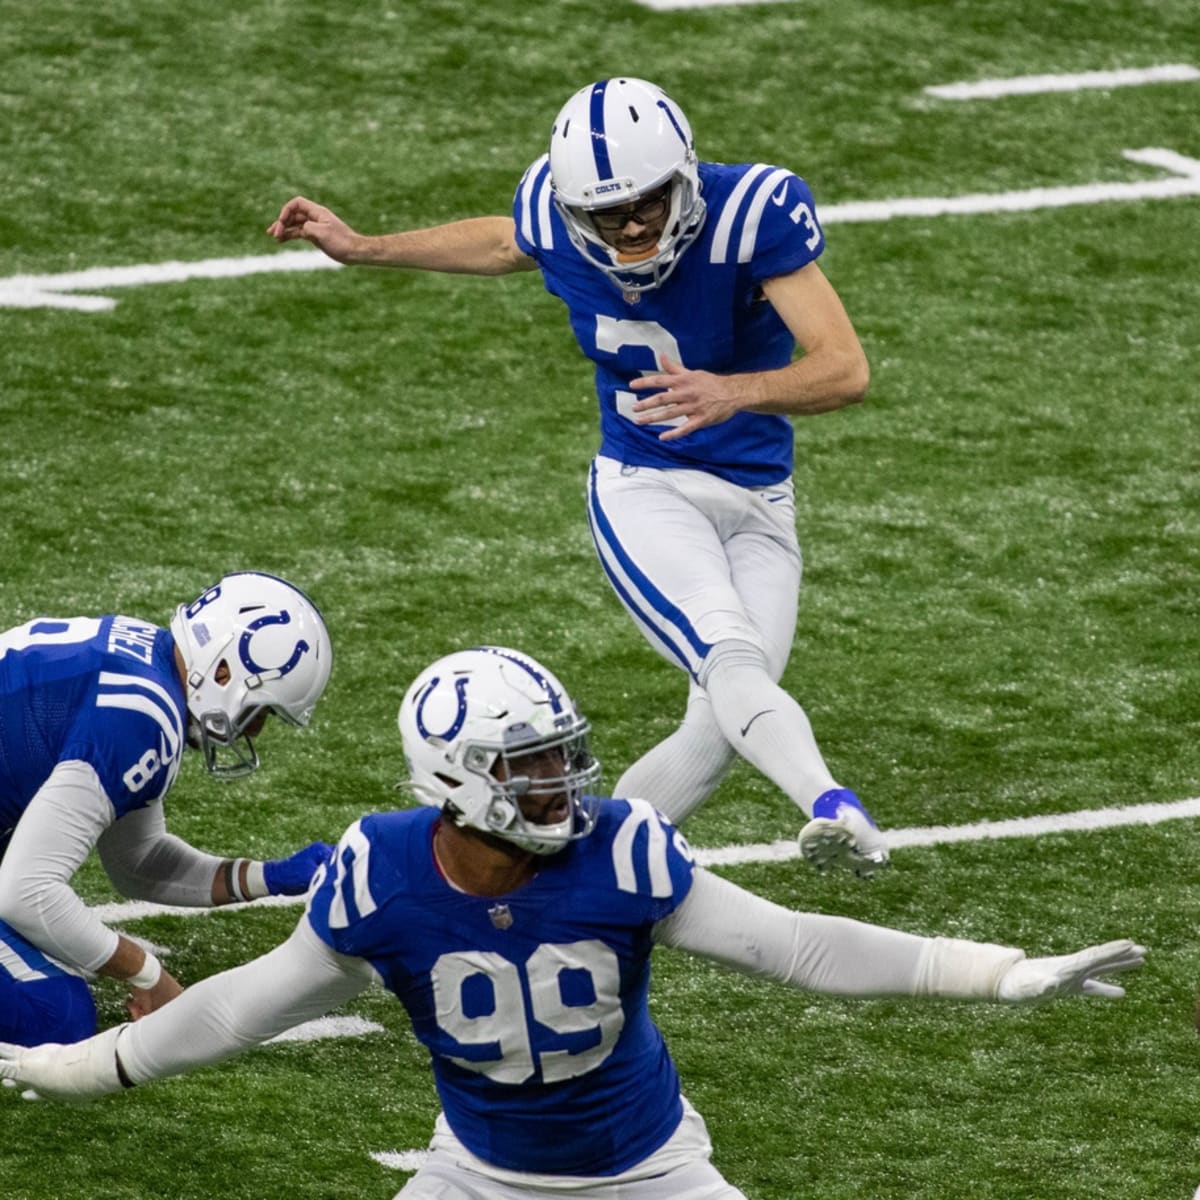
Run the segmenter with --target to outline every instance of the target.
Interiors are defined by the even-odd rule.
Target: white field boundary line
[[[1108,89],[1155,84],[1200,81],[1200,70],[1188,64],[1167,64],[1153,67],[1094,71],[1075,73],[1032,75],[927,86],[923,90],[926,94],[942,99],[957,101],[1004,98],[1009,96],[1067,92],[1089,89]]]
[[[1041,836],[1065,832],[1089,832],[1134,825],[1155,825],[1169,821],[1200,817],[1200,797],[1171,802],[1143,804],[989,821],[953,826],[940,825],[886,831],[890,848],[894,850],[969,842]],[[270,897],[256,901],[225,906],[219,909],[167,906],[146,901],[121,902],[96,906],[93,911],[105,923],[117,923],[158,915],[194,916],[266,906],[298,906],[304,903],[305,897]],[[729,866],[786,861],[800,857],[795,838],[775,842],[713,848],[693,847],[697,862],[704,866]]]
[[[1200,161],[1167,149],[1154,147],[1122,151],[1126,160],[1167,171],[1171,178],[970,194],[954,197],[919,197],[834,204],[821,210],[823,224],[877,222],[900,217],[931,217],[1029,211],[1070,206],[1200,196]],[[117,301],[105,296],[73,294],[94,289],[109,289],[278,272],[335,269],[341,266],[318,251],[288,251],[256,256],[153,264],[115,268],[104,267],[63,274],[0,277],[0,308],[54,308],[99,313],[115,308]]]

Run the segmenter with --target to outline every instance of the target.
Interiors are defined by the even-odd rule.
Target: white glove
[[[1123,987],[1098,980],[1093,976],[1138,968],[1143,965],[1146,949],[1129,940],[1116,940],[1063,956],[1022,959],[1012,965],[1000,979],[997,989],[997,999],[1013,1003],[1027,1003],[1054,996],[1078,993],[1116,999],[1125,996]]]
[[[48,1043],[34,1047],[26,1047],[0,1042],[0,1078],[34,1089],[40,1096],[61,1100],[82,1100],[120,1090],[124,1086],[117,1071],[116,1041],[124,1029],[123,1024],[80,1042],[67,1045]]]

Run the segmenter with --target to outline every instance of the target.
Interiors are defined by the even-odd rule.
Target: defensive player
[[[374,237],[360,236],[329,210],[300,196],[289,201],[268,231],[279,242],[304,237],[340,262],[488,275],[540,268],[548,291],[564,300],[580,348],[595,363],[602,441],[587,482],[590,527],[602,567],[622,603],[656,651],[689,675],[689,701],[680,728],[627,769],[616,785],[617,796],[652,796],[666,816],[679,823],[713,791],[739,752],[813,818],[801,832],[801,850],[816,864],[843,862],[866,876],[888,859],[886,843],[854,793],[833,779],[800,704],[778,686],[794,637],[802,563],[794,521],[792,417],[829,412],[863,399],[869,367],[849,317],[817,262],[825,241],[808,184],[783,167],[698,162],[687,117],[659,87],[641,80],[615,77],[585,87],[569,100],[553,124],[549,148],[527,171],[516,192],[513,215],[468,219],[427,229]]]
[[[114,886],[125,896],[178,905],[207,906],[304,891],[330,847],[318,842],[280,861],[229,860],[202,852],[166,831],[162,802],[177,776],[185,744],[200,748],[209,771],[225,779],[245,775],[258,765],[253,739],[272,712],[291,725],[305,725],[330,676],[331,646],[321,614],[299,590],[274,576],[248,572],[228,575],[174,614],[169,631],[131,616],[39,618],[0,635],[0,1038],[27,1045],[88,1037],[96,1028],[95,1004],[82,975],[95,973],[128,981],[130,1015],[148,1013],[180,993],[181,987],[153,954],[104,925],[71,888],[71,879],[95,846]]]
[[[588,750],[588,724],[553,673],[512,649],[483,647],[452,654],[423,670],[402,699],[399,722],[412,788],[427,807],[367,816],[350,826],[330,863],[318,872],[306,911],[289,941],[258,960],[195,984],[164,1010],[75,1046],[0,1047],[0,1075],[58,1099],[98,1095],[220,1060],[349,1000],[378,976],[406,1007],[416,1034],[429,1051],[443,1112],[436,1123],[430,1157],[400,1193],[404,1200],[499,1200],[564,1194],[590,1200],[732,1200],[743,1195],[712,1167],[705,1123],[681,1095],[676,1069],[646,1008],[653,944],[676,946],[793,986],[846,995],[952,996],[1017,1002],[1074,992],[1118,998],[1122,989],[1095,976],[1140,966],[1143,948],[1122,940],[1057,958],[1028,959],[1017,948],[919,936],[838,918],[787,911],[697,867],[683,837],[645,801],[590,797],[600,767]]]

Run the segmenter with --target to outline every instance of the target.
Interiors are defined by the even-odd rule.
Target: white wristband
[[[269,893],[265,881],[264,862],[251,860],[247,863],[246,882],[246,899],[252,900],[266,897]]]
[[[920,995],[967,999],[997,999],[1000,981],[1011,966],[1025,957],[1024,950],[997,945],[951,938],[935,937],[929,940],[919,957],[917,985],[913,994]]]
[[[240,882],[242,864],[248,864],[248,860],[240,859],[228,860],[224,866],[226,887],[232,902],[243,902],[252,898],[243,893]]]
[[[127,978],[127,982],[130,987],[143,990],[149,990],[156,986],[162,976],[162,967],[160,961],[150,952],[146,950],[143,964],[137,973]]]

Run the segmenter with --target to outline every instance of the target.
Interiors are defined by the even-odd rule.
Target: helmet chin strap
[[[653,257],[658,251],[658,242],[645,250],[633,253],[618,250],[616,253],[616,261],[621,264],[627,264],[641,262]]]

